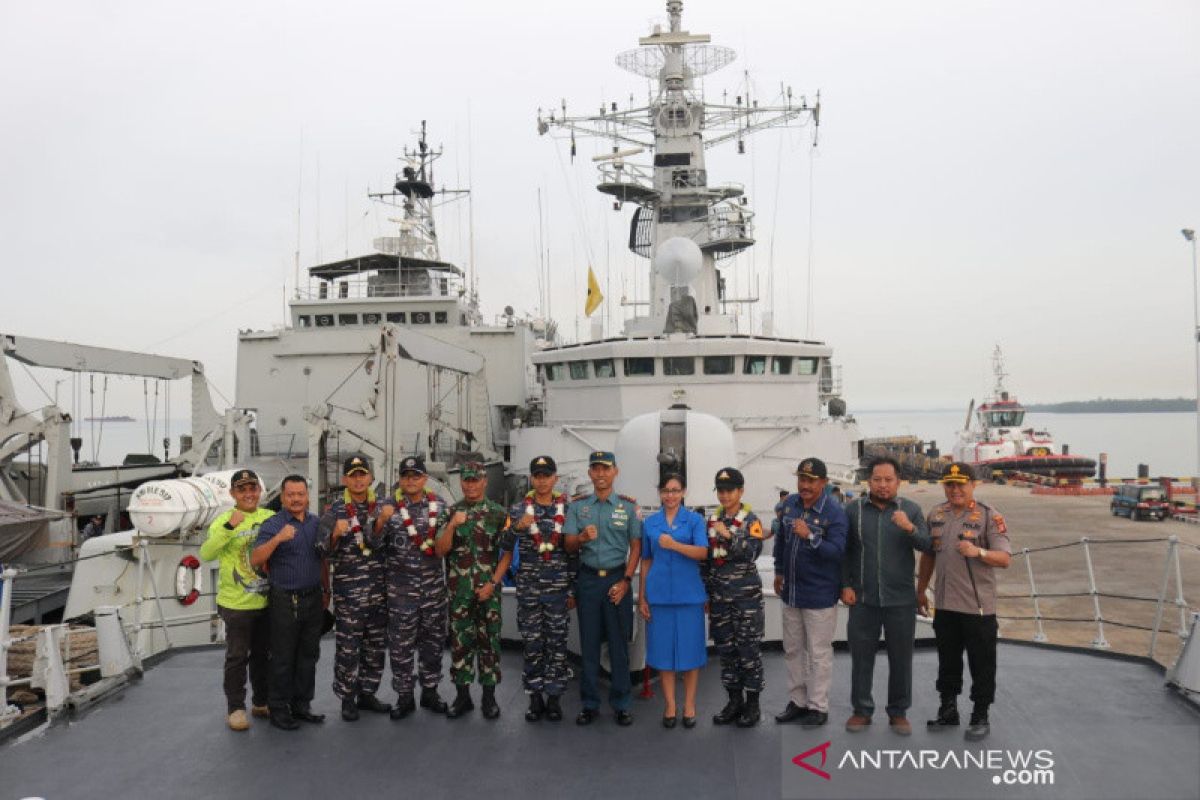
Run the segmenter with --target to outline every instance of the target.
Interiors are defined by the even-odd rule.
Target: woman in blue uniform
[[[685,485],[681,475],[671,474],[663,478],[659,486],[661,509],[643,522],[639,611],[647,623],[646,659],[649,666],[659,670],[665,702],[663,726],[671,729],[676,723],[676,672],[682,672],[685,693],[683,723],[686,728],[694,727],[696,719],[695,700],[699,670],[706,662],[706,638],[703,606],[707,598],[698,567],[708,554],[704,516],[683,507]]]

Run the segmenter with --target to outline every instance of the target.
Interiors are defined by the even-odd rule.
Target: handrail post
[[[16,570],[9,568],[0,568],[0,720],[14,715],[18,712],[15,706],[10,706],[7,701],[7,689],[9,681],[7,670],[7,656],[10,645],[10,626],[11,604],[13,580],[17,574]]]
[[[1178,540],[1176,535],[1170,535],[1160,585],[1160,590],[1156,604],[1156,610],[1151,635],[1148,655],[1153,661],[1157,637],[1160,629],[1170,573],[1172,557],[1175,553]]]
[[[1110,646],[1104,635],[1103,620],[1099,602],[1092,559],[1090,553],[1089,540],[1086,536],[1081,538],[1088,572],[1090,593],[1093,599],[1094,611],[1094,617],[1097,624],[1097,635],[1092,644],[1095,648],[1107,650]]]
[[[1037,630],[1034,635],[1033,640],[1039,642],[1045,642],[1047,638],[1044,631],[1038,596],[1037,589],[1032,568],[1031,559],[1029,548],[1026,547],[1021,550],[1026,562],[1030,586],[1030,590]]]
[[[1178,537],[1173,535],[1171,539],[1171,548],[1174,554],[1176,593],[1176,604],[1179,609],[1180,619],[1179,638],[1185,642],[1189,635],[1188,616],[1188,608],[1184,597],[1178,543]]]

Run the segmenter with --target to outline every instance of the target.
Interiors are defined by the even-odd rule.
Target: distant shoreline
[[[1084,401],[1072,401],[1048,404],[1030,404],[1026,406],[1027,411],[1043,413],[1176,413],[1193,411],[1197,408],[1195,401],[1187,398],[1173,399],[1100,399]]]

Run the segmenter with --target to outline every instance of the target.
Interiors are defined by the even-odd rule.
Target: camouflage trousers
[[[760,596],[733,599],[715,598],[710,600],[710,634],[720,658],[722,684],[726,689],[760,692],[765,688],[761,655],[761,644],[764,633],[764,617],[763,600]]]
[[[541,593],[535,591],[523,592],[518,588],[517,624],[524,643],[523,686],[527,692],[544,692],[552,696],[558,696],[564,692],[567,679],[567,660],[568,622],[567,595],[565,591]]]
[[[333,575],[333,599],[335,619],[335,652],[333,692],[340,699],[353,698],[360,694],[374,694],[380,685],[386,656],[387,606],[384,574],[381,568],[350,575]]]
[[[387,588],[388,638],[393,689],[401,696],[411,696],[414,691],[414,650],[416,654],[418,679],[422,688],[435,688],[441,680],[443,651],[445,645],[447,621],[447,596],[445,580],[440,558],[426,569],[399,574],[390,571]]]
[[[450,610],[451,648],[451,679],[456,686],[470,685],[475,679],[477,661],[479,684],[486,686],[493,686],[500,682],[500,641],[501,625],[500,598],[498,592],[486,601],[479,601],[474,596],[454,598]]]

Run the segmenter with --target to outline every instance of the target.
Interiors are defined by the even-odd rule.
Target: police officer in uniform
[[[568,498],[555,489],[557,466],[552,456],[538,456],[530,461],[531,489],[520,502],[510,508],[509,515],[514,522],[500,537],[501,556],[493,577],[494,582],[502,579],[512,562],[514,548],[518,549],[517,594],[517,622],[524,644],[523,686],[530,699],[526,720],[533,722],[544,718],[556,722],[562,719],[560,700],[567,680],[568,610],[574,606],[574,587],[577,559],[565,551],[563,529]]]
[[[434,541],[438,530],[448,517],[444,500],[426,488],[427,474],[423,458],[413,456],[402,459],[399,468],[399,488],[384,503],[378,524],[386,554],[388,627],[388,640],[393,686],[399,697],[391,712],[392,719],[402,719],[415,710],[414,691],[414,648],[417,655],[421,707],[437,713],[446,713],[447,705],[438,693],[447,625],[447,597],[443,559],[435,552]]]
[[[341,716],[346,721],[358,720],[360,709],[387,714],[392,709],[374,696],[381,681],[385,658],[387,621],[385,560],[380,540],[375,531],[379,507],[372,484],[373,478],[369,462],[359,454],[344,461],[342,482],[343,490],[322,515],[318,539],[332,569],[336,648],[333,691],[341,701]]]
[[[593,493],[572,503],[568,508],[564,530],[567,551],[580,553],[577,596],[582,665],[581,692],[583,708],[575,720],[578,725],[589,725],[599,714],[600,699],[598,685],[601,643],[608,642],[611,671],[609,699],[619,725],[631,726],[633,718],[629,709],[632,691],[629,669],[628,644],[632,634],[633,616],[631,586],[641,553],[641,524],[635,499],[613,493],[613,487],[618,471],[614,453],[596,450],[589,455],[589,476],[593,484]]]
[[[457,694],[446,713],[449,718],[459,717],[474,708],[468,689],[477,676],[483,688],[481,707],[484,718],[496,719],[501,711],[495,697],[495,688],[500,679],[500,581],[494,577],[499,555],[500,534],[510,526],[508,514],[503,507],[485,497],[487,481],[484,464],[470,461],[461,467],[460,476],[463,498],[450,509],[451,517],[436,538],[437,555],[448,556],[448,574],[452,660],[451,675]]]
[[[962,689],[962,654],[966,650],[972,681],[970,696],[974,706],[965,738],[972,741],[982,740],[990,731],[988,708],[994,702],[998,627],[996,615],[997,570],[1010,566],[1011,544],[1003,516],[992,507],[974,498],[975,482],[970,465],[959,462],[947,466],[940,481],[948,501],[933,508],[928,517],[933,543],[933,553],[922,554],[918,572],[917,598],[921,612],[928,614],[926,591],[936,565],[934,630],[938,649],[938,675],[936,686],[941,702],[936,719],[927,722],[931,731],[960,725],[956,699]]]
[[[745,477],[736,468],[726,467],[716,473],[715,485],[719,507],[708,519],[709,554],[701,569],[709,600],[710,634],[720,658],[722,683],[729,695],[729,703],[712,719],[715,725],[736,724],[744,729],[756,725],[760,719],[759,696],[764,687],[761,644],[764,633],[764,604],[761,581],[755,563],[762,551],[764,532],[762,523],[742,501]]]

